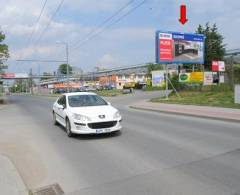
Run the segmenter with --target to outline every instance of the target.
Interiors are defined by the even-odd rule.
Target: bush
[[[240,84],[240,64],[238,64],[234,66],[234,83],[236,84]]]
[[[165,90],[166,86],[164,85],[161,87],[156,87],[148,86],[145,88],[141,90],[145,91],[154,91],[161,90]]]

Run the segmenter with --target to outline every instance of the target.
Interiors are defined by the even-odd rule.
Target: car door
[[[57,121],[61,123],[63,126],[65,123],[63,116],[64,104],[64,96],[62,96],[57,100],[56,105],[56,110],[55,108],[56,117]]]
[[[65,126],[66,111],[67,107],[66,101],[66,97],[67,96],[63,95],[60,102],[61,103],[61,107],[59,109],[59,116],[62,124]]]

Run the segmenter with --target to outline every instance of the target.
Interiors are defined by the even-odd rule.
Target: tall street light
[[[66,51],[66,58],[67,72],[67,92],[69,92],[69,47],[67,42],[63,42],[57,41],[56,44],[61,44],[65,45]]]

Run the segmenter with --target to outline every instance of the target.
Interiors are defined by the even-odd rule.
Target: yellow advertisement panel
[[[190,74],[190,82],[203,82],[204,80],[204,73],[202,72],[193,72],[191,73]]]

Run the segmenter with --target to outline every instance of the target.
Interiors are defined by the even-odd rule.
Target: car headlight
[[[91,121],[91,119],[89,117],[82,115],[74,113],[73,116],[74,119],[77,120],[84,122]]]
[[[116,119],[121,118],[121,116],[118,110],[114,115],[113,118]]]

